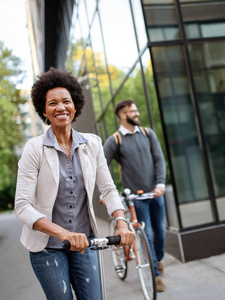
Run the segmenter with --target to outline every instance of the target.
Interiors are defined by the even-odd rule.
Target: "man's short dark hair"
[[[121,110],[126,107],[130,107],[133,103],[134,105],[134,101],[130,99],[126,99],[128,100],[123,100],[117,103],[114,109],[114,111],[117,116],[119,116],[119,114],[120,110]]]
[[[60,87],[64,88],[68,90],[75,105],[76,111],[73,121],[75,121],[77,116],[81,114],[85,101],[82,89],[76,78],[70,72],[58,70],[58,69],[51,67],[48,71],[37,77],[37,81],[33,85],[32,89],[31,94],[32,101],[36,111],[41,119],[45,122],[47,118],[43,114],[45,111],[46,95],[48,91],[54,88]],[[49,119],[46,124],[50,125]]]

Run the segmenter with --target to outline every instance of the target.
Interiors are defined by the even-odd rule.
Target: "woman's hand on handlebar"
[[[135,236],[133,232],[129,230],[128,226],[127,226],[126,222],[119,220],[118,220],[117,224],[116,235],[120,235],[121,236],[121,240],[119,246],[123,246],[132,244],[133,241]]]
[[[71,246],[70,249],[72,251],[79,251],[82,255],[84,251],[89,245],[89,243],[85,234],[81,233],[69,232],[66,234],[64,234],[62,238],[59,239],[63,240],[61,241],[68,240]]]

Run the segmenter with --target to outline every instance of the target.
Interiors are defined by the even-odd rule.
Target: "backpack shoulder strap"
[[[149,135],[149,131],[147,127],[139,127],[143,135],[148,136],[149,137],[150,133]]]
[[[122,139],[120,134],[119,131],[117,131],[114,133],[113,134],[116,144],[121,145],[122,143]]]
[[[120,146],[122,143],[122,138],[120,133],[118,132],[120,131],[116,131],[113,135],[116,143],[117,145],[117,160],[119,164],[119,168],[120,178],[122,178],[122,170],[121,165],[120,150]]]
[[[152,152],[152,149],[151,136],[149,131],[147,127],[139,127],[143,135],[148,137],[150,145],[150,146]]]

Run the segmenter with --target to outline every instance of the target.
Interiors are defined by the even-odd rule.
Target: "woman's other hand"
[[[164,195],[165,193],[165,189],[164,189],[160,187],[156,187],[153,192],[155,193],[155,198],[157,198]]]
[[[120,235],[121,237],[120,247],[121,246],[128,245],[132,244],[133,241],[135,236],[133,232],[129,230],[127,223],[122,220],[118,220],[117,223],[116,235]]]

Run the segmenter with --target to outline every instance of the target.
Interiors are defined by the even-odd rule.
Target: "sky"
[[[18,86],[17,88],[30,89],[32,85],[33,81],[33,77],[32,64],[31,54],[29,42],[29,37],[27,25],[26,11],[25,4],[25,0],[0,0],[0,40],[4,42],[4,46],[11,50],[15,56],[20,57],[22,61],[22,69],[26,71],[26,77],[24,80],[23,84]]]

